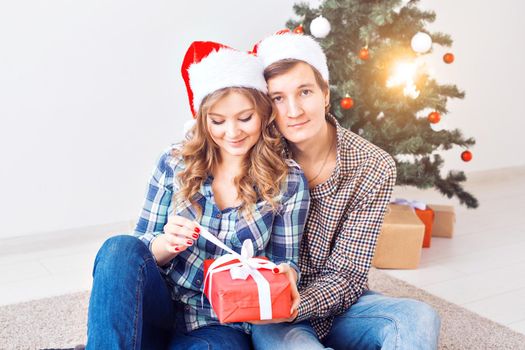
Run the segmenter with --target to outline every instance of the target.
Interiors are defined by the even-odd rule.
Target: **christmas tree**
[[[450,171],[446,177],[442,177],[440,172],[445,160],[437,153],[455,146],[466,148],[475,144],[474,138],[465,138],[459,130],[435,130],[441,116],[447,113],[447,101],[451,98],[463,99],[466,94],[454,85],[442,85],[430,76],[422,59],[424,55],[432,54],[432,45],[451,46],[452,40],[449,35],[426,30],[425,25],[435,20],[435,13],[418,9],[418,0],[413,0],[406,3],[396,0],[326,0],[316,9],[304,3],[296,4],[294,10],[300,20],[288,20],[287,27],[297,33],[304,33],[317,37],[327,56],[330,73],[331,109],[343,126],[360,135],[385,150],[394,157],[397,167],[397,185],[408,185],[420,188],[435,188],[449,198],[456,196],[460,202],[470,208],[476,208],[479,202],[460,185],[467,179],[463,171]],[[451,64],[454,59],[453,53],[447,53],[443,58],[444,64]],[[460,155],[464,161],[470,161],[472,154],[467,149]]]

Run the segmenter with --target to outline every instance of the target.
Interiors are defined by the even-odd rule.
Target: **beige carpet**
[[[71,348],[85,341],[87,307],[89,296],[88,291],[67,295],[0,307],[0,349],[32,349],[55,348]],[[393,296],[409,297],[424,301],[435,307],[439,312],[442,318],[442,328],[440,342],[440,349],[499,349],[525,349],[525,336],[475,314],[467,310],[435,297],[421,290],[389,276],[378,270],[372,270],[370,278],[370,288]]]

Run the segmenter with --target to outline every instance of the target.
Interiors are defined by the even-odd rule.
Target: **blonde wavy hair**
[[[253,103],[255,110],[261,120],[261,134],[256,144],[250,149],[243,162],[241,174],[233,180],[237,190],[238,196],[242,203],[240,209],[241,214],[251,218],[252,208],[259,197],[266,201],[274,212],[277,208],[276,197],[280,192],[282,184],[288,173],[288,167],[283,158],[283,144],[279,133],[274,123],[275,115],[273,111],[271,101],[267,95],[255,89],[247,88],[231,87],[218,90],[208,95],[201,104],[196,117],[196,123],[184,141],[181,148],[173,151],[175,156],[181,156],[185,164],[185,169],[177,174],[180,184],[180,191],[175,196],[175,200],[189,200],[198,211],[199,215],[202,215],[202,210],[194,198],[203,183],[211,173],[212,169],[221,162],[220,147],[212,140],[207,127],[207,113],[216,102],[232,93],[239,93],[246,97]]]

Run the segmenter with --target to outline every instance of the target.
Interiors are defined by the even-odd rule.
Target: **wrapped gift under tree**
[[[415,213],[424,224],[425,226],[425,230],[424,237],[422,245],[423,248],[429,248],[431,245],[432,231],[434,220],[434,211],[428,206],[426,206],[425,209],[415,209]]]
[[[432,230],[434,219],[434,212],[432,208],[424,203],[419,201],[411,201],[404,199],[397,199],[393,202],[394,204],[405,205],[411,207],[424,225],[425,225],[425,231],[422,246],[424,248],[428,248],[431,246]]]
[[[454,227],[456,219],[454,207],[449,205],[443,205],[429,204],[429,207],[433,210],[435,215],[432,230],[432,237],[439,237],[452,238],[454,231]]]
[[[418,217],[413,209],[409,206],[403,205],[389,204],[382,228],[378,238],[376,249],[372,264],[378,268],[403,269],[413,269],[418,267],[420,260],[422,247],[425,231],[425,226]]]

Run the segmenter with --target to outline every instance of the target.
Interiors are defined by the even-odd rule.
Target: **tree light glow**
[[[414,82],[420,63],[412,62],[399,62],[393,70],[393,73],[387,81],[386,86],[390,88],[404,85],[403,94],[414,99],[418,97],[420,93],[417,89]]]

